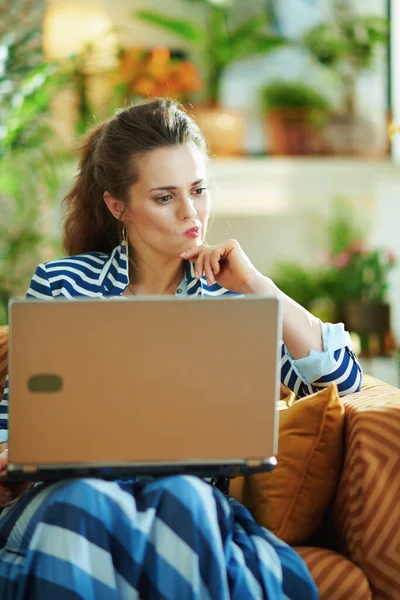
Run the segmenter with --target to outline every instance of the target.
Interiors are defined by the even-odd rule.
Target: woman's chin
[[[198,237],[196,238],[187,238],[183,244],[181,249],[180,252],[181,253],[197,246],[202,246],[203,242],[202,238]]]

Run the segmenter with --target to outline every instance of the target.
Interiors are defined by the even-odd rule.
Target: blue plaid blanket
[[[185,476],[164,478],[151,482],[108,482],[100,480],[72,480],[49,484],[37,484],[14,505],[3,509],[0,514],[0,599],[5,600],[115,600],[119,599],[182,600],[268,599],[313,600],[320,596],[303,561],[292,549],[256,523],[248,511],[238,502],[199,479]]]

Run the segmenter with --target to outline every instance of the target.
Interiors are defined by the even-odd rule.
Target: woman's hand
[[[215,246],[208,246],[204,245],[196,246],[181,254],[182,259],[187,259],[194,263],[197,278],[202,277],[204,273],[210,286],[217,283],[228,290],[241,294],[254,294],[274,296],[282,298],[283,316],[283,340],[292,357],[296,359],[307,357],[312,350],[321,352],[323,348],[322,334],[320,321],[293,300],[288,297],[279,290],[272,280],[262,275],[253,265],[236,240],[228,240]]]
[[[8,503],[22,495],[32,484],[30,482],[19,484],[9,484],[3,483],[7,476],[8,456],[8,448],[0,453],[0,508],[8,504]]]
[[[244,294],[258,293],[260,294],[273,292],[274,284],[260,273],[253,265],[236,240],[228,240],[215,246],[208,246],[204,245],[196,246],[180,255],[182,258],[187,259],[194,263],[196,277],[199,278],[205,274],[208,285],[212,285],[216,282],[221,286],[233,292]]]
[[[13,495],[11,489],[2,482],[6,477],[7,473],[8,459],[8,450],[5,450],[0,453],[0,507],[5,505],[13,499]]]

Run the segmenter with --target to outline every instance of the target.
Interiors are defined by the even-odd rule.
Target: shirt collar
[[[100,274],[99,281],[105,295],[110,296],[120,296],[129,284],[129,268],[125,245],[120,243],[108,256]],[[203,283],[201,279],[197,280],[195,276],[193,263],[189,261],[184,261],[185,276],[188,295],[194,297],[199,296],[203,296]]]

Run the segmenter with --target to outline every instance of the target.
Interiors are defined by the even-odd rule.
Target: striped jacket
[[[28,298],[46,299],[59,297],[68,298],[84,297],[103,298],[121,295],[129,283],[129,274],[127,257],[124,246],[117,246],[110,255],[93,252],[76,256],[63,258],[39,265],[31,281],[27,294]],[[350,348],[350,337],[341,324],[322,324],[324,352],[311,351],[310,356],[294,361],[283,342],[281,342],[281,382],[300,396],[306,395],[336,382],[341,395],[358,391],[361,385],[362,372],[355,355]],[[209,287],[205,279],[196,280],[194,273],[193,264],[186,260],[185,265],[185,279],[177,290],[177,294],[185,293],[192,297],[212,297],[235,294],[215,284]],[[0,442],[6,440],[8,403],[8,386],[6,383],[3,400],[0,404]]]

